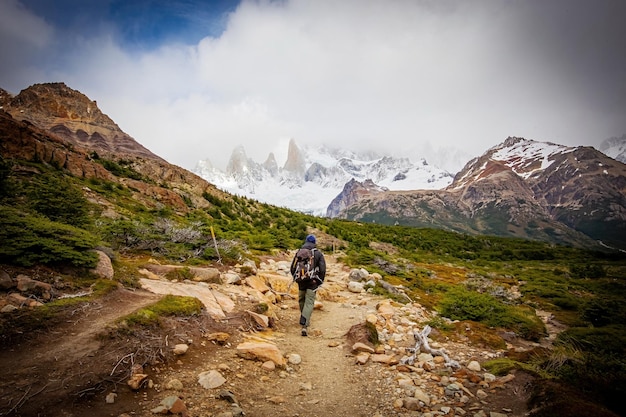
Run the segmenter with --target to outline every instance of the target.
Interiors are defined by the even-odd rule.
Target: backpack
[[[296,282],[300,282],[314,278],[316,274],[316,271],[314,265],[314,251],[317,249],[300,248],[296,254],[296,261],[295,259],[296,266],[294,274],[294,279]]]

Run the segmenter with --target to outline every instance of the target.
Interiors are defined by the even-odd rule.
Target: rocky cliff
[[[97,103],[78,91],[70,88],[63,83],[34,84],[22,91],[16,96],[4,101],[3,108],[17,120],[29,122],[46,131],[50,132],[72,144],[85,146],[92,151],[104,156],[113,154],[121,158],[128,156],[135,156],[164,162],[163,159],[152,153],[119,128],[113,121],[98,108]]]

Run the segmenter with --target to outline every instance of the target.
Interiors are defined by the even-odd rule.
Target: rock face
[[[372,189],[371,185],[353,183],[336,198],[328,209],[329,216],[386,224],[397,224],[422,227],[434,227],[466,233],[477,233],[519,237],[592,247],[599,241],[606,245],[626,249],[626,176],[626,165],[609,157],[590,147],[569,147],[512,137],[468,163],[445,190],[394,192]]]
[[[358,201],[372,195],[379,195],[388,190],[386,188],[377,186],[372,180],[366,180],[363,182],[356,181],[354,178],[345,184],[343,191],[329,204],[326,215],[329,217],[339,217],[342,212],[343,212]]]
[[[54,134],[72,144],[85,146],[99,154],[106,155],[113,153],[120,156],[135,156],[162,161],[162,159],[151,152],[125,133],[106,115],[99,109],[96,103],[78,91],[70,88],[63,83],[34,84],[23,91],[4,104],[4,109],[16,119],[30,123]]]

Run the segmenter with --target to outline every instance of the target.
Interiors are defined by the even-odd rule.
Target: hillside
[[[29,120],[19,120],[2,111],[0,117],[0,322],[3,379],[0,385],[0,414],[21,416],[38,415],[153,415],[159,406],[177,415],[320,415],[413,415],[417,412],[448,415],[613,416],[623,414],[626,328],[626,259],[617,251],[599,252],[529,240],[463,234],[444,230],[352,222],[310,216],[221,192],[204,180],[157,157],[129,153],[133,142],[101,148],[98,140],[75,143]],[[286,269],[293,253],[308,233],[314,233],[329,262],[329,277],[320,293],[310,338],[299,337],[295,294]],[[422,346],[417,361],[409,362],[415,334],[431,328],[427,341],[432,349],[444,349],[457,366]],[[209,386],[226,379],[214,388],[203,388],[197,380],[204,371]],[[267,351],[247,354],[248,342]],[[40,89],[53,95],[65,89]],[[54,126],[66,123],[58,117]]]

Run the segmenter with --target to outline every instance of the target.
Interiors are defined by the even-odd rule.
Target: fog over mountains
[[[429,164],[424,158],[416,162],[404,158],[400,158],[369,152],[358,152],[341,149],[334,149],[327,146],[299,145],[293,139],[289,142],[286,162],[280,167],[272,152],[262,164],[247,157],[245,149],[241,146],[234,149],[225,172],[213,166],[208,159],[200,161],[193,171],[200,176],[223,190],[237,195],[241,195],[267,203],[315,215],[325,215],[328,205],[342,190],[345,184],[352,179],[362,181],[370,179],[382,188],[391,190],[434,189],[444,188],[452,182],[453,174],[445,170]]]
[[[324,216],[333,200],[341,193],[348,182],[355,180],[359,182],[370,180],[370,187],[376,187],[382,191],[436,190],[447,188],[452,182],[455,173],[461,170],[465,162],[454,172],[439,167],[422,158],[416,162],[406,158],[400,158],[369,151],[355,151],[324,146],[300,145],[292,138],[288,144],[287,159],[280,167],[274,153],[270,153],[265,161],[257,162],[248,157],[244,147],[238,146],[233,151],[225,171],[213,166],[209,159],[200,160],[192,171],[223,190],[270,204],[288,208],[305,213]],[[620,138],[611,138],[602,142],[599,149],[608,156],[622,162],[626,162],[626,134]],[[444,150],[434,157],[440,161],[447,161],[447,166],[458,166],[461,154],[450,148],[447,157]],[[536,153],[549,152],[557,145],[545,142],[533,142]]]

